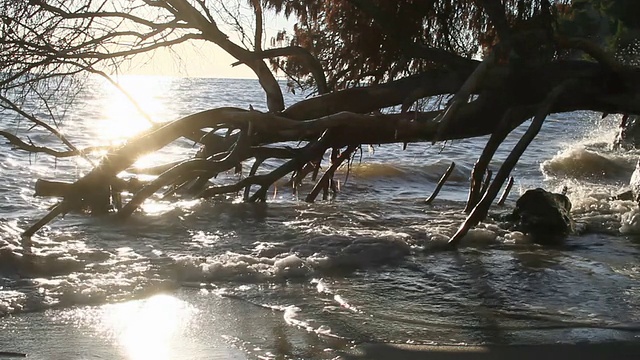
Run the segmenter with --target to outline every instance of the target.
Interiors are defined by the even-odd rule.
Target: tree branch
[[[273,74],[263,60],[251,60],[251,52],[230,41],[227,35],[220,31],[216,24],[208,21],[205,17],[186,0],[166,0],[166,2],[176,9],[178,15],[201,31],[204,38],[216,44],[232,56],[246,64],[252,69],[257,76],[261,85],[266,92],[268,109],[273,112],[284,110],[284,101],[281,89]]]
[[[260,4],[260,0],[250,0],[255,12],[255,35],[254,44],[255,52],[260,52],[262,48],[263,24],[263,16],[262,5]]]
[[[288,56],[296,56],[301,58],[311,73],[318,87],[318,94],[322,95],[329,92],[326,79],[322,65],[315,56],[314,56],[306,49],[299,46],[286,46],[288,47],[275,48],[259,51],[252,54],[254,59],[261,59]],[[241,64],[244,62],[239,61],[232,64],[233,67]]]
[[[29,144],[25,142],[16,136],[12,134],[5,131],[0,131],[0,135],[6,138],[9,142],[17,148],[31,153],[44,153],[58,158],[62,158],[78,156],[86,156],[86,154],[97,151],[103,151],[111,147],[90,147],[79,150],[60,151],[45,147],[39,146],[33,144]]]

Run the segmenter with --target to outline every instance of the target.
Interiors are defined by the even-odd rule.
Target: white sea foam
[[[329,296],[342,308],[346,309],[353,312],[361,312],[360,310],[350,303],[339,294],[334,293],[334,291],[330,289],[328,285],[321,279],[312,279],[311,283],[316,285],[316,290],[317,288],[318,293]],[[331,306],[325,306],[325,310],[333,307]]]
[[[312,324],[310,320],[303,320],[299,319],[299,314],[301,313],[301,309],[298,306],[291,305],[284,308],[284,312],[283,317],[286,323],[290,325],[298,327],[307,331],[315,333],[321,335],[332,337],[338,337],[331,333],[331,328],[325,325],[316,325]]]
[[[321,236],[311,239],[304,243],[293,246],[288,252],[278,254],[272,257],[259,256],[229,252],[217,256],[207,257],[200,257],[182,256],[175,258],[178,271],[178,277],[184,281],[245,281],[258,282],[277,279],[283,279],[308,276],[317,272],[346,271],[394,261],[402,258],[410,253],[411,249],[407,242],[399,239],[371,238],[356,237],[352,238],[342,236],[332,237]]]
[[[603,153],[580,146],[570,147],[557,153],[552,159],[542,162],[541,167],[542,173],[548,177],[558,177],[584,179],[621,179],[629,176],[633,170],[634,162],[630,158],[619,155],[615,153]]]
[[[21,292],[8,290],[0,290],[0,317],[16,312],[20,311],[24,308],[27,298],[25,294]]]
[[[640,209],[636,208],[622,214],[621,221],[621,225],[619,229],[620,233],[625,234],[640,234]]]

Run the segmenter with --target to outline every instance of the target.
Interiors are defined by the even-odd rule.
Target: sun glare
[[[113,335],[115,339],[126,354],[127,358],[133,360],[151,359],[158,360],[175,358],[175,349],[176,342],[183,337],[197,310],[187,303],[169,295],[156,295],[146,299],[104,306],[102,324],[103,330]]]
[[[112,143],[119,143],[151,126],[150,122],[124,93],[105,80],[102,87],[105,91],[102,120],[96,128],[97,136],[100,140]],[[169,90],[171,83],[171,78],[148,76],[130,75],[119,77],[118,83],[153,121],[158,121],[161,115],[167,111],[163,98]]]

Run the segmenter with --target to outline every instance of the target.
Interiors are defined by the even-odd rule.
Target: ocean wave
[[[411,180],[432,182],[436,182],[445,172],[451,163],[447,161],[442,160],[424,164],[420,163],[411,164],[394,162],[395,163],[379,163],[373,162],[353,164],[348,170],[344,167],[341,169],[340,173],[344,174],[348,171],[350,176],[364,180]],[[463,182],[468,180],[470,172],[470,168],[461,164],[456,164],[455,168],[451,174],[448,181],[453,182]]]
[[[582,147],[571,147],[558,153],[551,159],[542,162],[540,168],[544,175],[548,177],[599,180],[628,180],[635,166],[633,159],[613,153],[600,152]]]

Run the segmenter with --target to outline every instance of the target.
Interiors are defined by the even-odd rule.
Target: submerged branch
[[[341,166],[344,161],[349,159],[358,147],[355,145],[351,145],[337,156],[332,162],[331,166],[329,168],[317,182],[312,190],[305,199],[306,202],[314,202],[320,191],[329,187],[329,185],[334,175],[336,170]]]
[[[504,205],[505,202],[509,194],[514,183],[514,178],[515,177],[511,176],[498,202],[497,201],[497,205],[501,206]]]
[[[425,204],[429,204],[433,202],[439,193],[445,182],[446,182],[453,171],[455,167],[455,162],[452,162],[451,164],[446,171],[442,176],[438,182],[436,187],[430,197],[425,200]]]

